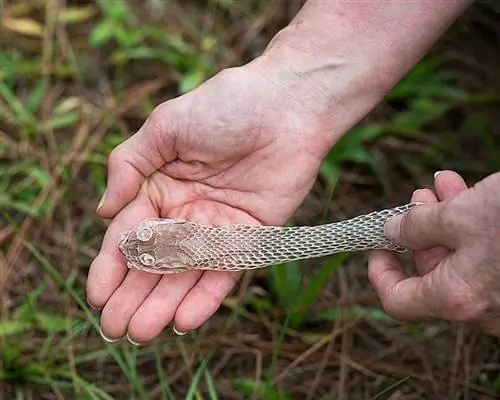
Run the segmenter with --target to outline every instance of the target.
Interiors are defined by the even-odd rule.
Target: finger
[[[107,302],[101,314],[101,333],[109,340],[116,340],[124,336],[127,332],[128,325],[132,317],[160,280],[160,275],[145,272],[131,269],[123,281]]]
[[[449,230],[449,227],[443,224],[443,212],[448,203],[425,204],[425,202],[414,207],[407,212],[396,216],[390,219],[385,225],[385,231],[387,236],[396,243],[415,251],[428,249],[433,247],[442,246],[453,248],[456,246],[456,239],[454,236],[454,232]]]
[[[108,162],[108,174],[106,190],[98,206],[97,213],[103,218],[112,218],[127,204],[134,199],[145,179],[165,164],[175,159],[175,132],[173,125],[174,108],[168,102],[159,106],[154,110],[138,132],[122,143],[111,152]]]
[[[175,316],[174,327],[179,332],[187,332],[197,328],[213,315],[218,309],[224,299],[233,287],[242,273],[236,272],[206,271],[198,282],[183,300],[177,309]]]
[[[385,251],[375,251],[370,254],[369,263],[369,279],[376,291],[381,301],[386,312],[395,318],[406,321],[421,321],[430,318],[437,317],[442,303],[440,296],[439,290],[435,290],[434,280],[432,274],[427,275],[423,278],[419,277],[415,277],[405,278],[402,266],[393,253]]]
[[[436,267],[443,259],[449,255],[449,251],[446,247],[438,246],[423,250],[415,251],[413,255],[415,264],[415,268],[418,274],[422,276],[428,273]],[[412,202],[432,203],[436,203],[439,201],[436,195],[429,189],[419,189],[414,192],[411,199]]]
[[[117,246],[121,233],[125,230],[129,229],[136,223],[146,218],[157,216],[155,211],[149,200],[146,196],[140,195],[136,200],[121,211],[110,224],[104,236],[101,248],[98,255],[93,261],[90,267],[86,286],[88,303],[95,308],[102,308],[122,282],[126,275],[128,270],[124,256],[119,252]]]
[[[431,191],[427,189],[416,191],[411,201],[429,203],[434,203],[452,198],[467,189],[467,185],[459,175],[451,171],[439,171],[435,176],[435,186],[438,197]],[[418,251],[414,253],[415,266],[420,276],[426,275],[435,268],[441,262],[450,255],[450,249],[441,246],[427,249],[422,251]]]
[[[151,342],[173,319],[176,311],[179,305],[201,276],[202,271],[187,271],[182,273],[170,274],[164,275],[154,289],[144,301],[131,318],[128,328],[128,338],[133,342],[141,344]],[[197,307],[204,306],[202,301]]]
[[[413,202],[432,203],[437,203],[438,199],[436,195],[429,189],[416,189],[411,198],[412,203]]]
[[[455,172],[447,170],[443,170],[445,171],[440,171],[435,174],[435,187],[437,195],[440,201],[443,201],[452,198],[456,196],[468,188],[466,183],[460,175]]]

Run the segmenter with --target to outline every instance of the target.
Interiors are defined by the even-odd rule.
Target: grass
[[[166,331],[150,346],[136,348],[123,341],[111,345],[100,338],[98,314],[86,305],[84,289],[88,265],[97,252],[105,226],[93,213],[105,186],[107,156],[115,146],[135,131],[157,103],[192,89],[229,63],[251,59],[261,38],[269,39],[290,16],[284,4],[265,8],[265,2],[210,1],[193,3],[189,11],[179,2],[171,1],[168,10],[155,10],[156,2],[70,2],[64,7],[56,2],[0,2],[0,329],[0,398],[145,399],[297,399],[482,398],[497,398],[500,394],[500,370],[497,341],[464,326],[435,323],[420,325],[404,325],[385,315],[366,277],[366,261],[362,255],[341,254],[328,259],[291,263],[256,272],[251,279],[243,279],[218,312],[199,331],[180,338]],[[496,2],[479,2],[389,94],[384,102],[337,144],[324,160],[316,185],[291,222],[299,224],[315,224],[407,201],[414,187],[429,186],[434,170],[454,167],[472,183],[500,168],[500,146],[494,119],[500,97],[493,39],[499,17]]]

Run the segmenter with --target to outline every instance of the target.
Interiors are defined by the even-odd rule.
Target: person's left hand
[[[164,103],[156,108],[139,131],[115,149],[109,158],[107,191],[98,215],[113,219],[104,237],[100,252],[91,265],[87,285],[88,303],[101,310],[101,332],[104,338],[113,341],[127,335],[131,342],[148,343],[172,322],[178,333],[197,329],[216,311],[239,277],[239,273],[212,271],[188,271],[176,274],[158,275],[127,268],[124,256],[116,249],[120,234],[143,219],[152,217],[177,218],[213,225],[241,223],[246,224],[283,225],[306,196],[313,184],[325,153],[329,147],[327,138],[333,130],[325,121],[332,121],[331,117],[311,108],[322,101],[330,101],[326,96],[317,96],[304,105],[300,96],[314,97],[314,88],[302,93],[282,79],[284,73],[272,78],[253,63],[247,66],[225,70],[206,82],[194,91]],[[342,111],[335,115],[336,122],[341,121]],[[329,107],[320,107],[328,112]]]

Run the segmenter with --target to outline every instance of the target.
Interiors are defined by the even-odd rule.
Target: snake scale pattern
[[[125,257],[128,267],[159,274],[175,273],[190,270],[242,271],[256,269],[287,262],[331,255],[336,253],[382,249],[403,253],[406,249],[394,244],[385,236],[384,225],[387,220],[412,208],[417,203],[409,203],[404,205],[373,212],[342,221],[313,226],[284,226],[240,225],[210,226],[182,220],[154,218],[144,220],[131,229],[121,234],[118,248]]]

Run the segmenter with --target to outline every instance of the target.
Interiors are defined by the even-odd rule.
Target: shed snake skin
[[[118,246],[119,251],[125,256],[128,267],[157,274],[176,273],[189,270],[242,271],[260,268],[292,261],[327,256],[334,253],[383,249],[404,253],[407,250],[390,241],[386,236],[384,230],[385,222],[396,215],[405,213],[418,203],[409,203],[404,205],[373,212],[342,221],[313,226],[286,226],[238,225],[210,226],[177,219],[145,219],[131,229],[122,233]]]

